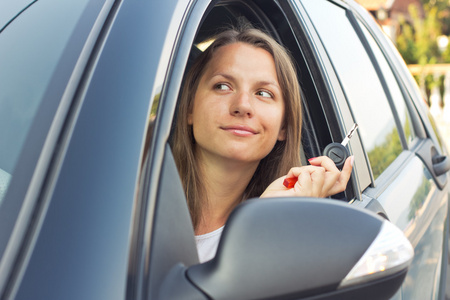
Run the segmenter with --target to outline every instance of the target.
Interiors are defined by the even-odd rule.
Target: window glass
[[[8,23],[12,19],[18,14],[25,8],[29,5],[31,5],[33,1],[37,1],[35,0],[15,0],[11,1],[2,1],[0,5],[0,32]]]
[[[389,105],[387,97],[374,67],[359,37],[347,17],[346,10],[327,1],[305,0],[302,2],[319,34],[340,80],[354,115],[355,120],[359,126],[359,131],[371,165],[375,180],[403,150],[392,112]],[[333,20],[333,26],[330,26],[329,20]]]
[[[5,195],[16,164],[32,122],[39,106],[44,99],[44,95],[52,77],[53,73],[77,23],[89,0],[70,1],[48,0],[50,1],[37,2],[32,5],[0,32],[0,40],[0,167],[0,203]],[[66,13],[62,15],[45,13],[53,10]],[[43,15],[47,16],[44,22]]]
[[[397,81],[386,59],[378,45],[372,36],[364,25],[360,21],[359,23],[361,28],[367,39],[379,65],[383,74],[389,89],[392,98],[406,138],[407,143],[410,144],[415,136],[412,128],[411,119],[407,108],[406,103]]]

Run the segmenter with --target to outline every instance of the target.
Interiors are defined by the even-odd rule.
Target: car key
[[[359,126],[355,123],[350,130],[341,143],[332,143],[326,146],[323,152],[323,155],[328,157],[332,159],[338,169],[342,169],[343,165],[344,165],[345,161],[349,155],[349,153],[346,147],[350,139],[351,138],[358,127]]]
[[[332,159],[338,169],[342,169],[343,165],[344,165],[345,161],[349,155],[349,153],[346,147],[351,138],[358,127],[356,122],[352,127],[341,143],[331,143],[326,146],[323,152],[323,156],[327,156]],[[287,188],[292,188],[295,184],[299,178],[294,178],[288,178],[284,180],[283,185]]]

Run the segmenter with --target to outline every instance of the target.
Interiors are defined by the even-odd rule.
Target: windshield
[[[11,12],[10,16],[15,17],[0,33],[0,168],[0,204],[5,196],[31,125],[43,100],[55,70],[58,65],[70,38],[89,0],[66,1],[54,0],[40,0],[29,6],[26,10],[22,11],[25,7],[16,10],[16,14]],[[0,8],[17,7],[13,5],[7,5],[8,2],[14,3],[16,0],[1,3]],[[16,15],[21,11],[20,15]]]

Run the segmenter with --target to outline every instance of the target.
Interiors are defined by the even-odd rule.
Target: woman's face
[[[285,131],[282,127],[285,107],[281,89],[278,82],[273,56],[265,50],[243,43],[235,43],[218,48],[207,66],[201,79],[194,97],[193,107],[188,116],[188,123],[193,126],[193,131],[196,144],[196,152],[204,159],[222,159],[226,162],[237,161],[235,162],[257,163],[272,150],[277,140],[285,140]]]

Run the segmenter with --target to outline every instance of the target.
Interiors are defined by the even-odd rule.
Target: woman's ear
[[[286,130],[284,125],[283,128],[280,129],[278,136],[278,141],[282,141],[286,140]]]
[[[188,113],[187,120],[188,125],[193,125],[193,120],[192,113]]]

